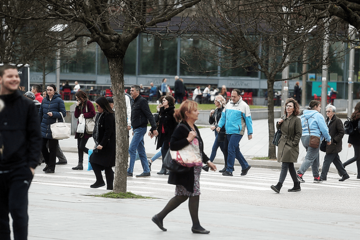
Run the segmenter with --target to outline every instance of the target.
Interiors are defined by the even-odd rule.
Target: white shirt
[[[206,87],[203,92],[203,97],[207,97],[207,94],[210,94],[210,89],[207,87]]]
[[[127,120],[127,126],[131,126],[131,103],[129,97],[125,95],[126,104]]]
[[[193,99],[194,101],[196,97],[200,94],[201,94],[201,90],[197,88],[196,88],[193,93]]]
[[[80,85],[78,83],[77,85],[75,85],[74,90],[76,93],[79,89],[80,91]]]

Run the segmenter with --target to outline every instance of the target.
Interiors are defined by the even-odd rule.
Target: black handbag
[[[225,140],[226,135],[225,131],[221,131],[218,133],[217,140],[219,142],[224,142]]]
[[[164,159],[164,167],[170,171],[172,172],[181,173],[189,172],[191,169],[192,168],[182,166],[172,159],[170,152],[170,149],[169,149]]]
[[[276,146],[278,146],[280,138],[281,138],[282,134],[280,127],[274,135],[274,137],[272,143]]]
[[[326,152],[326,147],[327,143],[325,139],[321,142],[320,146],[320,150],[323,152]]]

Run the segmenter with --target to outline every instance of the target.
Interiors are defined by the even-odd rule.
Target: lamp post
[[[349,63],[348,82],[348,100],[347,115],[350,119],[353,106],[353,95],[354,67],[355,52],[354,45],[355,44],[351,43],[350,42],[351,46],[349,57]],[[353,26],[349,25],[349,33],[350,39],[351,41],[355,40],[356,29]]]
[[[286,64],[286,67],[283,69],[282,74],[282,80],[283,78],[282,84],[281,103],[281,113],[283,113],[285,109],[285,104],[288,97],[288,91],[289,67],[288,63],[290,59],[289,58],[289,54],[286,53],[287,40],[287,36],[285,34],[283,37],[283,50],[284,54],[287,54],[285,59],[284,64]],[[289,11],[289,9],[285,7],[283,7],[283,12],[288,13]],[[290,24],[290,20],[288,18],[288,24]],[[285,81],[283,80],[286,79]]]
[[[329,26],[329,20],[324,20],[326,21],[325,24],[324,42],[323,49],[323,57],[322,76],[322,82],[321,101],[321,114],[325,116],[326,107],[327,101],[327,95],[328,75],[328,66],[329,46],[329,32],[328,34]]]

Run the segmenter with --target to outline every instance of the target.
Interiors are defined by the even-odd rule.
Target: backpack
[[[134,99],[132,98],[130,94],[126,93],[125,94],[128,98],[129,96],[131,107],[132,107],[134,103]]]
[[[354,133],[354,128],[352,124],[350,119],[348,117],[347,119],[344,123],[345,134],[349,134],[350,136],[350,134]]]

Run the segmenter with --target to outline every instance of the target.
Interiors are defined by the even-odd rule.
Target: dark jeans
[[[335,166],[341,176],[348,174],[343,166],[338,154],[339,153],[333,153],[331,154],[326,154],[324,160],[322,170],[320,177],[325,180],[327,179],[327,174],[329,170],[331,163],[334,163]]]
[[[43,138],[42,145],[42,153],[45,160],[46,165],[52,170],[55,170],[56,159],[56,155],[58,144],[58,140],[54,139],[47,139]],[[48,149],[47,146],[47,142],[48,144]]]
[[[175,104],[177,102],[181,104],[183,100],[183,94],[181,93],[176,93],[175,91]]]
[[[162,146],[161,149],[161,153],[163,161],[164,161],[166,155],[169,149],[169,142],[165,141],[164,141]]]
[[[0,174],[0,240],[10,240],[9,212],[10,213],[13,221],[14,240],[26,240],[28,233],[28,219],[29,221],[28,212],[28,190],[30,186],[33,176],[29,167],[25,166],[13,170],[7,173]]]
[[[247,162],[244,157],[240,151],[239,147],[239,143],[243,135],[235,134],[228,134],[226,135],[228,142],[228,149],[227,164],[226,171],[230,172],[231,174],[234,170],[234,166],[235,158],[238,160],[242,168],[242,170],[247,169],[249,166]]]
[[[78,153],[78,157],[79,163],[83,163],[83,153],[86,152],[84,153],[88,154],[88,150],[90,149],[86,148],[86,144],[88,140],[88,138],[79,138],[77,139]]]
[[[343,165],[344,167],[356,161],[357,167],[357,176],[360,177],[360,145],[353,145],[354,151],[354,157],[346,161]]]
[[[284,182],[287,175],[288,170],[290,174],[294,183],[297,183],[298,181],[296,171],[294,165],[294,163],[290,162],[282,162],[281,170],[279,180],[280,183],[282,183]]]
[[[215,132],[215,139],[213,145],[211,154],[209,159],[210,159],[211,162],[213,162],[217,152],[218,148],[220,147],[220,148],[223,153],[225,162],[225,167],[227,164],[227,138],[225,134],[225,138],[224,142],[218,142],[218,133],[215,129],[214,134]]]
[[[91,165],[93,169],[94,173],[96,177],[96,183],[103,183],[104,181],[101,172],[103,170],[105,170],[105,173],[107,185],[108,189],[110,186],[111,188],[113,187],[114,173],[112,169],[112,167],[105,167],[95,163],[91,163]]]

